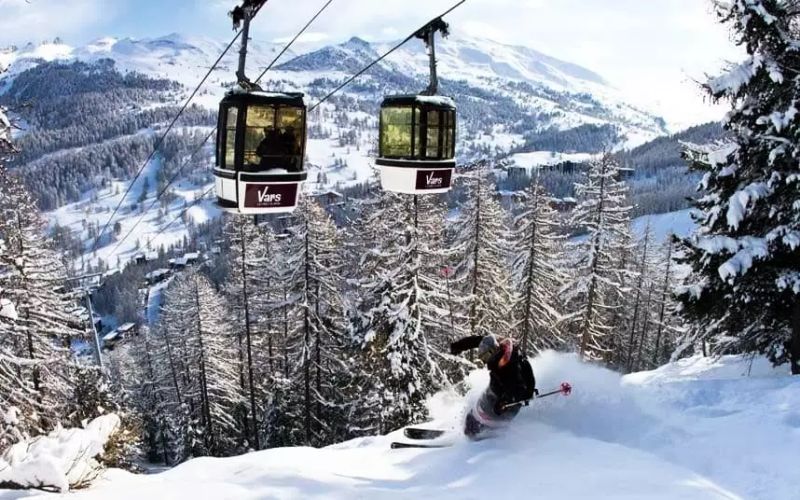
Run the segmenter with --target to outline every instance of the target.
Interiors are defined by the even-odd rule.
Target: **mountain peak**
[[[343,44],[343,46],[358,48],[365,49],[370,49],[372,48],[371,44],[367,41],[357,36],[352,36],[348,41]]]

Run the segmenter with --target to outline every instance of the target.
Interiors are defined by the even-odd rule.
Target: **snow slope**
[[[84,241],[86,251],[85,260],[92,263],[102,259],[112,267],[125,265],[137,252],[155,250],[178,244],[189,234],[188,222],[198,225],[220,216],[220,210],[210,198],[187,209],[184,219],[178,219],[186,207],[211,188],[212,184],[196,185],[182,179],[174,184],[175,200],[163,209],[163,215],[159,217],[160,204],[156,202],[157,174],[161,167],[160,158],[156,158],[147,165],[125,199],[113,221],[104,234],[104,242],[94,251],[94,239],[88,236],[87,223],[97,224],[100,228],[104,227],[130,185],[130,181],[111,181],[108,188],[87,193],[81,201],[69,204],[47,214],[51,224],[69,228]],[[146,178],[150,187],[146,197],[139,203]],[[113,223],[120,223],[120,237],[114,236]],[[126,239],[119,244],[119,240],[127,235]]]
[[[661,243],[667,242],[673,235],[680,237],[688,237],[695,229],[696,225],[691,217],[691,208],[679,211],[641,216],[632,221],[632,228],[635,234],[639,237],[643,237],[649,224],[653,238],[656,242]]]
[[[629,105],[601,76],[589,70],[524,47],[506,45],[456,32],[438,45],[440,74],[458,95],[462,125],[459,135],[459,161],[465,161],[484,149],[501,155],[525,144],[524,134],[535,130],[566,129],[588,124],[617,126],[629,143],[653,138],[666,132],[662,119]],[[304,188],[309,192],[335,190],[366,181],[373,176],[377,128],[376,107],[384,93],[416,88],[427,80],[427,58],[423,43],[408,43],[343,92],[354,101],[350,105],[328,101],[309,116],[309,126],[317,131],[308,141],[307,156],[310,182]],[[101,38],[81,47],[72,47],[57,41],[0,52],[0,65],[10,67],[0,80],[0,94],[7,90],[20,73],[46,60],[95,62],[111,58],[121,72],[134,71],[179,82],[184,88],[172,99],[181,104],[226,45],[226,41],[206,37],[173,34],[155,38]],[[299,45],[286,52],[263,84],[269,89],[299,89],[308,92],[307,103],[311,105],[338,82],[351,75],[388,48],[389,44],[368,42],[357,38],[313,50],[309,45]],[[65,206],[49,214],[51,222],[76,229],[90,247],[84,222],[99,223],[102,227],[128,185],[127,179],[115,179],[111,189],[85,194],[85,200]],[[183,203],[173,203],[165,217],[159,218],[157,209],[147,213],[132,235],[121,245],[102,245],[98,252],[87,252],[84,262],[106,261],[110,266],[121,265],[183,209]],[[234,80],[237,50],[230,51],[195,98],[194,102],[213,110]],[[247,68],[253,78],[274,59],[284,45],[253,41]],[[209,187],[188,182],[197,173],[209,174],[208,161],[181,179],[178,195],[190,202]],[[130,210],[139,189],[136,185],[116,218],[124,235],[138,222],[139,212]],[[178,221],[152,241],[152,249],[180,242],[188,231],[183,221]],[[590,157],[587,152],[568,155],[537,153],[518,155],[520,164],[549,164],[553,157],[566,161]],[[219,215],[210,201],[190,210],[189,216],[196,224]],[[486,106],[499,109],[491,119],[477,119]],[[148,166],[145,175],[153,180],[160,167],[157,161]],[[162,123],[139,133],[156,134],[163,130]],[[214,148],[208,147],[206,153],[211,160]]]
[[[548,352],[533,360],[540,388],[547,389],[567,379],[575,386],[571,398],[547,398],[522,411],[512,427],[501,437],[476,443],[452,435],[453,447],[433,450],[391,450],[388,445],[401,434],[355,440],[323,449],[293,448],[270,450],[227,459],[198,458],[159,475],[137,476],[111,470],[93,489],[68,496],[77,499],[159,499],[370,498],[443,498],[464,499],[507,498],[753,499],[796,500],[800,475],[796,450],[800,449],[800,379],[789,377],[784,369],[771,369],[765,361],[734,357],[712,360],[692,357],[654,371],[625,376],[578,362],[575,356]],[[437,425],[457,425],[464,400],[451,394],[438,394],[430,403]],[[486,372],[476,372],[469,380],[479,390],[488,382]],[[0,499],[28,498],[30,493],[0,492]],[[54,498],[34,494],[30,498]]]
[[[559,165],[567,162],[576,163],[587,163],[598,156],[587,153],[562,153],[551,151],[537,151],[533,152],[512,154],[509,158],[517,167],[529,170],[535,169],[541,167],[547,167]]]

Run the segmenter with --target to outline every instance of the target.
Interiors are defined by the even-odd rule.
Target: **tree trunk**
[[[322,373],[321,352],[321,330],[324,323],[322,319],[320,308],[320,283],[317,279],[316,284],[315,310],[317,326],[315,334],[315,381],[317,396],[317,400],[315,404],[315,418],[317,422],[322,422],[322,407],[320,399],[322,396],[321,371]]]
[[[164,330],[164,335],[165,345],[167,349],[167,353],[169,362],[170,370],[174,388],[176,392],[176,397],[180,406],[183,402],[180,387],[178,380],[177,369],[176,370],[174,355],[172,351],[172,346],[169,339],[170,335],[168,328]]]
[[[589,266],[592,277],[587,294],[587,305],[583,328],[583,332],[579,350],[579,358],[586,361],[586,352],[589,346],[589,342],[591,335],[591,325],[594,319],[594,311],[597,282],[597,275],[600,244],[598,237],[600,231],[605,229],[603,219],[605,196],[605,171],[606,165],[604,159],[602,174],[599,189],[599,201],[596,213],[597,221],[597,225],[596,232],[593,236],[593,243],[592,261]]]
[[[671,264],[672,266],[672,252],[673,246],[671,242],[668,247],[667,262],[667,266],[665,271],[664,282],[662,290],[658,324],[658,328],[652,362],[655,367],[659,366],[659,362],[658,358],[662,335],[664,331],[664,322],[669,291]]]
[[[33,303],[30,291],[26,282],[25,288],[28,301],[24,309],[25,325],[27,344],[27,353],[29,358],[32,362],[32,382],[34,390],[41,402],[40,381],[40,375],[38,365],[35,361],[35,355],[30,316],[30,308]],[[19,237],[19,253],[22,257],[26,250],[24,244],[22,221],[18,211],[15,212]],[[24,271],[25,268],[23,263],[20,270],[24,281],[27,282],[28,277]]]
[[[199,298],[199,290],[196,276],[194,276],[194,285],[195,305],[197,312],[196,319],[197,335],[199,351],[200,384],[201,394],[201,409],[205,423],[204,439],[208,451],[213,454],[211,448],[211,444],[214,440],[209,398],[208,381],[206,371],[206,364],[205,347],[203,341],[203,333],[201,311],[201,306]]]
[[[796,298],[793,310],[792,321],[792,335],[789,344],[789,355],[791,366],[791,371],[792,375],[800,375],[800,299]]]
[[[478,191],[476,196],[475,246],[473,256],[474,265],[471,290],[472,294],[472,303],[470,309],[470,323],[472,335],[477,335],[476,329],[477,321],[477,306],[475,297],[479,275],[480,228],[481,222],[480,216],[481,204],[481,184],[478,180]],[[470,350],[470,358],[472,361],[472,350]]]
[[[649,240],[649,223],[647,229],[647,235],[645,236],[644,245],[639,272],[636,295],[629,339],[627,363],[626,362],[628,372],[632,372],[632,366],[634,343],[636,330],[639,314],[641,298],[642,288],[646,271],[647,263],[647,256]],[[638,351],[641,352],[641,344]]]
[[[247,351],[248,378],[251,413],[253,443],[256,450],[260,450],[260,446],[257,419],[257,415],[254,388],[254,378],[252,356],[252,345],[250,323],[249,304],[247,284],[246,253],[246,247],[244,226],[241,226],[240,237],[242,264],[241,268],[242,278],[242,290],[244,306],[245,320],[246,345]]]
[[[525,307],[522,339],[521,343],[523,357],[527,353],[529,339],[533,332],[531,330],[531,310],[532,296],[534,292],[534,271],[537,255],[536,251],[537,249],[537,216],[539,208],[539,198],[538,193],[533,208],[533,221],[531,226],[529,258],[526,281],[526,290]]]
[[[649,328],[650,320],[650,303],[653,289],[652,285],[649,289],[645,307],[645,320],[639,342],[636,363],[637,371],[642,369],[641,363],[642,361],[643,347],[646,341]]]
[[[283,308],[284,317],[283,342],[283,362],[284,376],[287,380],[289,377],[289,328],[288,305],[284,305]],[[285,285],[283,289],[284,293],[284,304],[287,304],[288,300],[288,289]]]
[[[306,218],[305,253],[305,263],[304,267],[305,281],[304,280],[306,303],[304,309],[304,330],[303,359],[304,381],[304,420],[305,444],[310,446],[311,440],[311,421],[310,372],[310,320],[308,306],[308,293],[310,285],[309,280],[309,269],[310,263],[308,227]]]

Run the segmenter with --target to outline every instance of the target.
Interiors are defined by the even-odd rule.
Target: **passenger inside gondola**
[[[294,127],[288,125],[281,134],[280,139],[280,143],[282,154],[293,157],[297,155],[297,138],[295,132]],[[294,158],[292,158],[292,163],[294,162]]]
[[[256,150],[256,153],[261,159],[262,166],[269,157],[276,156],[282,154],[280,150],[280,140],[278,131],[276,131],[274,127],[270,126],[264,129],[264,138],[259,144]]]
[[[298,140],[294,127],[289,126],[280,131],[271,126],[264,129],[264,137],[256,149],[256,155],[260,158],[259,163],[261,167],[270,168],[282,168],[294,172],[301,172],[297,140]]]

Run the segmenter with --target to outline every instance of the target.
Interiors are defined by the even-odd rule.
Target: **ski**
[[[451,446],[451,444],[437,444],[417,443],[413,443],[391,442],[391,448],[394,449],[419,448],[429,449],[446,448]]]
[[[404,433],[405,437],[415,440],[422,440],[435,439],[445,434],[446,430],[432,429],[427,429],[411,427],[404,429]]]

